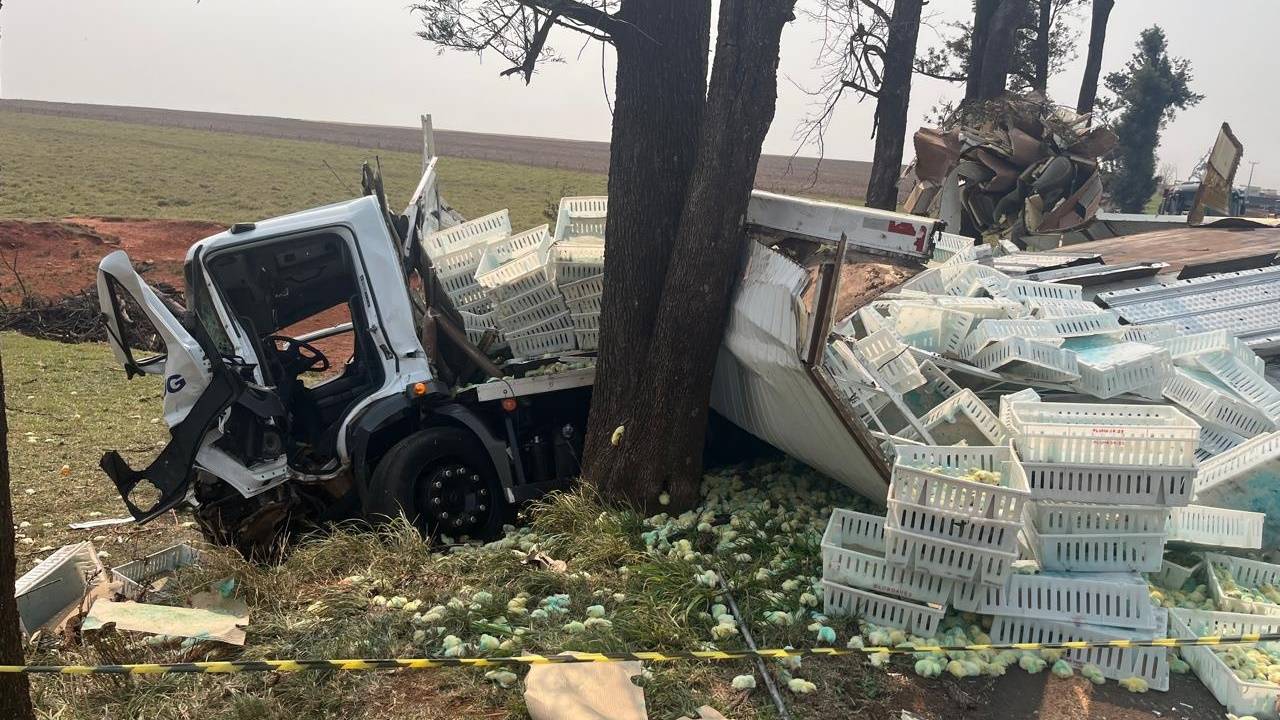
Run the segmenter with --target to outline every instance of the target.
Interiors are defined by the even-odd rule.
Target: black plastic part
[[[182,502],[193,479],[195,457],[205,434],[227,406],[239,396],[245,386],[230,372],[215,372],[208,386],[182,421],[172,428],[170,441],[155,460],[143,470],[134,470],[114,449],[105,453],[100,462],[101,467],[114,483],[130,513],[139,524],[146,523]],[[160,490],[161,496],[154,506],[148,509],[140,508],[130,500],[130,494],[144,479]]]
[[[244,222],[240,223],[235,223],[230,229],[231,234],[238,234],[251,231],[256,229],[256,224],[251,222]]]
[[[387,427],[416,417],[417,411],[409,399],[402,395],[393,395],[375,401],[360,414],[351,424],[347,431],[349,454],[357,492],[362,504],[365,502],[373,469],[368,455],[371,442],[378,433]],[[396,438],[392,445],[403,438]]]

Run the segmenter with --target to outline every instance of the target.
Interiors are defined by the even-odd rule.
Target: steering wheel
[[[271,335],[266,338],[278,352],[280,361],[290,373],[295,375],[310,371],[321,372],[328,370],[332,365],[323,352],[310,343],[286,336],[280,335]]]

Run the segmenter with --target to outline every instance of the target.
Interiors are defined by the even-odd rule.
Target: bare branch
[[[543,51],[547,38],[551,30],[556,24],[557,14],[551,13],[530,39],[523,63],[512,67],[502,72],[500,76],[507,76],[518,73],[523,75],[527,86],[531,81],[536,64]]]
[[[891,22],[891,17],[889,13],[882,8],[873,0],[861,0],[862,4],[867,7],[886,25]]]

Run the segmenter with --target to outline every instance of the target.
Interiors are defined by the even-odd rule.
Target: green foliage
[[[1192,70],[1189,59],[1169,57],[1166,37],[1160,26],[1152,26],[1141,33],[1135,52],[1122,71],[1112,72],[1105,77],[1105,87],[1115,96],[1098,102],[1104,117],[1113,120],[1113,127],[1119,139],[1116,156],[1110,164],[1107,185],[1114,204],[1123,212],[1141,212],[1157,189],[1156,154],[1161,132],[1177,111],[1196,105],[1204,97],[1191,90]]]
[[[421,158],[416,154],[355,148],[342,145],[9,112],[0,112],[0,218],[55,218],[84,215],[211,220],[226,223],[257,220],[349,198],[359,193],[360,163],[380,158],[389,199],[395,207],[403,207],[421,175]],[[475,217],[508,206],[514,227],[525,228],[543,223],[542,212],[551,192],[569,187],[579,194],[604,194],[605,175],[447,157],[440,162],[439,173],[446,198],[466,216]]]

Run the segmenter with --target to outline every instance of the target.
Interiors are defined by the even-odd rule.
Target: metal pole
[[[1251,167],[1248,180],[1246,185],[1244,201],[1244,211],[1247,212],[1249,205],[1251,186],[1252,188],[1252,180],[1255,167],[1261,161],[1249,161]]]

